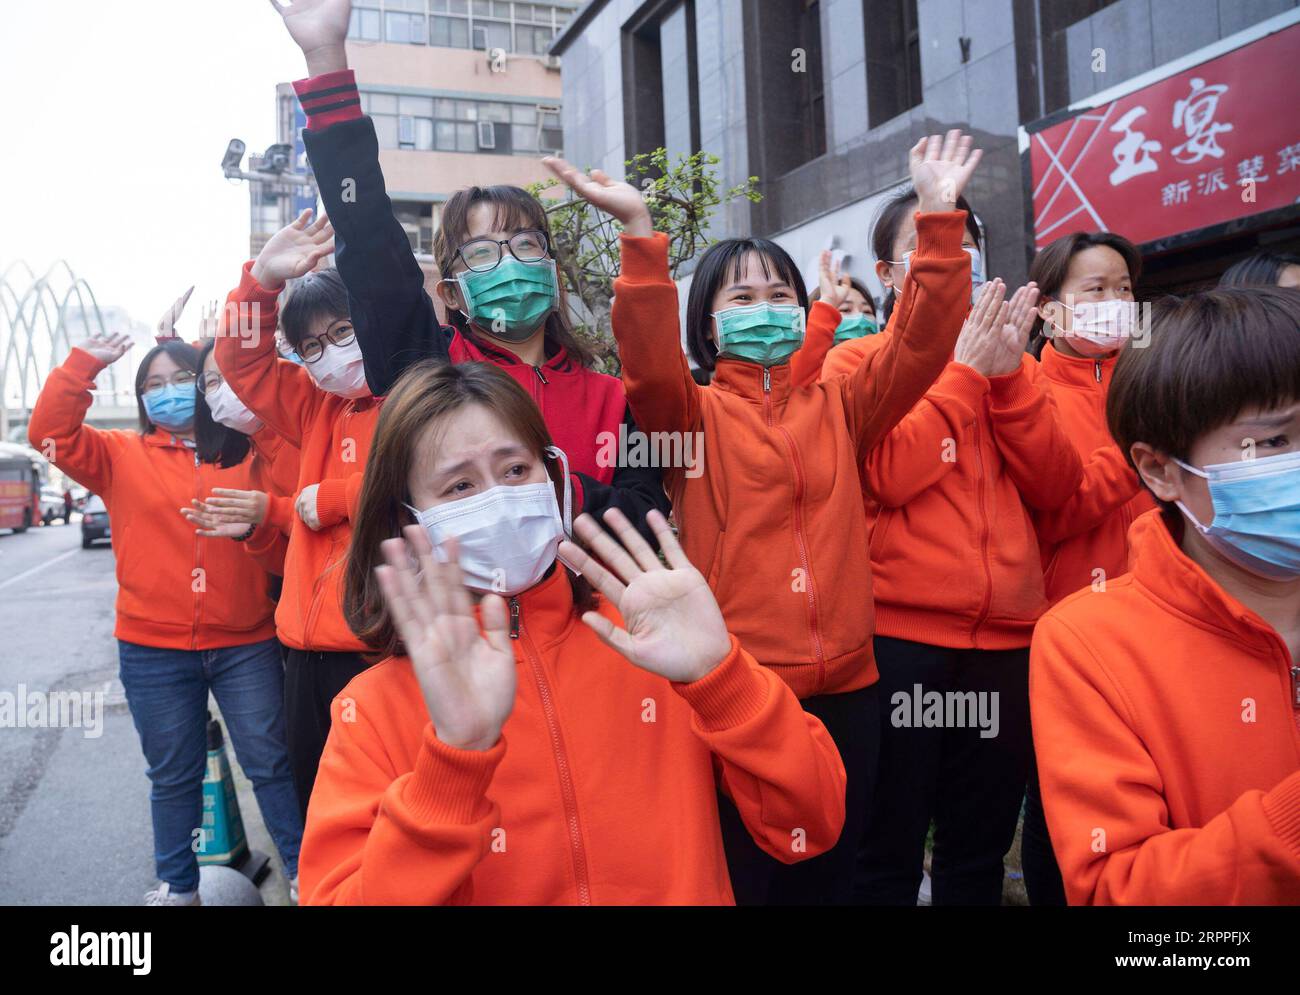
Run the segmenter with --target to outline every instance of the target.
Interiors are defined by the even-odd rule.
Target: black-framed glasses
[[[224,381],[224,377],[218,372],[206,372],[198,378],[198,388],[201,393],[207,394],[218,390]]]
[[[142,396],[150,396],[160,392],[170,385],[182,386],[195,384],[197,379],[196,375],[193,371],[181,370],[166,379],[159,377],[151,377],[146,380],[141,391]]]
[[[470,271],[479,273],[491,271],[502,262],[505,246],[519,262],[539,262],[549,256],[549,239],[544,231],[529,229],[517,233],[507,240],[496,240],[485,238],[473,239],[462,245],[457,251],[459,258]]]
[[[305,363],[313,363],[321,357],[327,344],[341,346],[351,343],[354,339],[354,330],[350,324],[341,324],[319,336],[304,338],[298,345],[295,351]]]

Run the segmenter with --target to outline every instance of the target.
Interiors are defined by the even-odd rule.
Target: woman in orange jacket
[[[856,898],[871,904],[916,904],[929,825],[935,823],[932,896],[935,904],[1001,904],[1004,855],[1014,839],[1031,751],[1027,690],[1028,647],[1034,623],[1046,606],[1032,510],[1057,508],[1071,499],[1083,479],[1081,460],[1055,418],[1051,400],[1036,385],[1038,366],[1025,352],[1038,291],[1030,284],[1005,302],[1005,286],[997,279],[983,286],[946,367],[918,405],[870,452],[861,467],[873,524],[868,547],[876,595],[875,655],[879,667],[882,739],[878,786],[861,847]],[[905,191],[883,209],[872,239],[886,285],[897,287],[916,264],[907,219],[914,194]],[[895,315],[884,333],[838,345],[827,358],[826,374],[839,375],[868,362],[897,336]],[[968,299],[953,302],[960,321],[969,308]]]
[[[1111,432],[1161,506],[1141,516],[1130,531],[1131,571],[1100,590],[1085,588],[1054,606],[1040,621],[1033,637],[1031,668],[1033,730],[1047,820],[1070,904],[1300,904],[1300,484],[1300,292],[1276,288],[1215,290],[1157,303],[1147,345],[1122,350],[1106,401]]]
[[[224,328],[214,349],[219,371],[239,401],[300,454],[295,511],[284,562],[284,585],[275,613],[277,635],[286,646],[285,693],[290,756],[304,815],[330,724],[330,702],[349,680],[367,667],[366,647],[349,628],[342,612],[342,578],[362,473],[381,403],[367,388],[362,357],[350,322],[346,291],[335,270],[311,271],[333,248],[332,231],[324,217],[312,222],[308,211],[270,239],[257,258],[244,266],[240,283],[228,296]],[[285,305],[282,326],[286,340],[305,362],[301,365],[278,358],[275,342],[279,298],[288,279],[298,280]]]
[[[1155,505],[1111,437],[1105,418],[1106,397],[1120,349],[1141,334],[1135,290],[1142,266],[1138,247],[1118,234],[1077,232],[1054,241],[1036,255],[1029,272],[1040,291],[1038,342],[1042,389],[1053,399],[1060,421],[1086,466],[1079,497],[1060,509],[1035,513],[1035,525],[1041,546],[1045,592],[1050,605],[1089,585],[1099,588],[1127,571],[1127,533],[1134,519]],[[1065,897],[1043,815],[1036,770],[1032,762],[1027,784],[1021,855],[1026,888],[1032,905],[1065,905]]]
[[[194,438],[198,357],[194,347],[171,340],[148,351],[138,369],[135,382],[140,431],[103,431],[84,424],[96,375],[130,349],[129,335],[92,336],[72,350],[64,364],[49,375],[28,424],[31,443],[49,453],[53,464],[103,499],[109,513],[118,582],[116,636],[119,644],[120,676],[149,767],[156,867],[160,885],[145,897],[149,905],[198,905],[198,866],[192,845],[202,821],[202,783],[206,766],[206,717],[209,691],[218,702],[240,765],[253,783],[262,815],[279,851],[287,879],[295,879],[302,826],[285,744],[282,674],[265,574],[247,553],[243,542],[200,538],[177,510],[216,488],[249,489],[247,459],[225,468],[199,459]],[[254,539],[257,529],[239,538]]]
[[[494,365],[425,362],[408,369],[385,402],[370,454],[347,571],[346,610],[355,630],[388,659],[352,681],[334,703],[335,716],[311,803],[302,861],[304,893],[309,904],[726,904],[733,901],[718,824],[716,782],[734,799],[757,843],[785,864],[814,856],[834,844],[844,818],[844,768],[826,731],[775,675],[759,666],[730,633],[703,577],[687,560],[660,513],[648,516],[668,567],[618,510],[605,514],[616,540],[586,515],[576,529],[606,567],[565,539],[573,486],[540,412],[520,385]]]
[[[869,802],[878,742],[875,665],[872,656],[871,572],[860,552],[867,540],[857,469],[861,460],[921,396],[943,367],[961,324],[960,301],[969,297],[969,257],[960,249],[965,213],[951,209],[980,157],[957,131],[920,141],[911,153],[911,172],[923,195],[917,221],[921,239],[892,346],[846,376],[798,387],[789,361],[805,339],[838,326],[841,314],[826,300],[809,307],[797,266],[777,244],[761,239],[725,240],[708,249],[695,271],[687,308],[686,337],[697,365],[716,369],[709,387],[697,387],[681,349],[676,287],[668,273],[666,236],[654,232],[642,193],[595,171],[590,178],[558,159],[546,162],[581,196],[623,223],[622,260],[612,317],[630,403],[639,426],[675,438],[695,437],[704,456],[699,470],[666,469],[665,476],[687,555],[707,576],[729,627],[764,666],[772,668],[827,726],[844,760],[848,777],[846,831],[833,853],[796,868],[784,868],[753,847],[734,811],[723,808],[731,878],[740,904],[848,902],[857,832]]]

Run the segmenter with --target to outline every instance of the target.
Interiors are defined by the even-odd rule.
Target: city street
[[[0,690],[16,695],[23,684],[28,694],[47,691],[104,692],[101,736],[87,737],[85,728],[0,728],[0,904],[137,904],[154,885],[148,782],[144,760],[117,675],[117,647],[112,635],[116,588],[113,551],[106,542],[82,550],[78,515],[72,524],[35,528],[22,535],[0,530]],[[242,817],[251,847],[269,855],[275,851],[261,822],[249,782],[240,771],[227,738],[227,751],[236,781]],[[288,904],[287,892],[274,857],[271,871],[260,891],[266,904]]]

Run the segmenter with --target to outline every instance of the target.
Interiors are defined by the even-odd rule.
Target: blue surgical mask
[[[1208,481],[1214,517],[1209,526],[1202,525],[1181,501],[1175,503],[1191,523],[1220,554],[1243,569],[1270,580],[1287,581],[1300,578],[1300,451],[1280,455],[1207,466],[1201,470],[1175,459],[1180,467]]]
[[[879,330],[878,322],[874,316],[863,313],[844,316],[834,334],[833,344],[838,344],[844,341],[876,334]]]
[[[196,387],[194,383],[186,384],[167,384],[162,389],[146,393],[143,398],[146,412],[151,422],[161,428],[174,432],[187,430],[193,426],[196,402]]]
[[[802,345],[805,332],[805,312],[797,305],[773,305],[767,302],[728,308],[713,314],[716,326],[719,356],[749,361],[767,367],[779,365],[787,361]]]

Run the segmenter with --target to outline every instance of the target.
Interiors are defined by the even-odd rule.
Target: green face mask
[[[841,321],[834,334],[833,344],[838,344],[848,340],[875,334],[879,331],[878,323],[873,316],[863,313],[852,315],[847,315]]]
[[[472,323],[495,337],[511,342],[522,342],[531,337],[555,308],[558,298],[555,260],[548,259],[526,264],[507,254],[495,268],[487,272],[466,271],[456,277]]]
[[[798,305],[778,305],[762,302],[757,304],[728,308],[713,314],[717,332],[719,356],[749,361],[767,367],[779,365],[787,361],[802,345],[805,332],[805,313]]]

